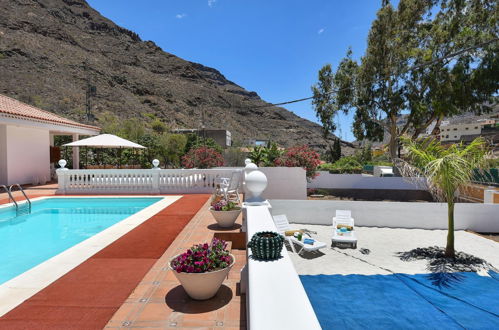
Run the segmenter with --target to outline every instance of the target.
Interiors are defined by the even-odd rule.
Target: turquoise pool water
[[[15,207],[0,208],[0,284],[5,282],[73,246],[147,207],[162,199],[160,198],[50,198],[33,202],[31,214],[16,217]]]

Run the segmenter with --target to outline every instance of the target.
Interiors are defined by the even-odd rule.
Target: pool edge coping
[[[143,223],[184,196],[180,195],[159,196],[143,195],[107,195],[105,196],[44,196],[33,198],[32,201],[54,198],[160,198],[160,200],[136,213],[129,216],[98,233],[67,249],[11,279],[1,284],[0,285],[0,317],[1,317],[75,268],[106,247]],[[14,203],[0,204],[0,208],[11,206]]]

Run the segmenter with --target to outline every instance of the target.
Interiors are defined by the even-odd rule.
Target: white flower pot
[[[226,211],[218,211],[212,210],[214,209],[210,207],[210,211],[220,227],[228,228],[234,226],[234,224],[237,219],[237,218],[241,212],[240,208],[236,210]]]
[[[181,272],[179,273],[173,269],[172,270],[186,292],[193,300],[206,300],[215,296],[219,289],[235,262],[235,257],[231,254],[232,262],[229,266],[223,269],[211,272],[199,273],[189,273]],[[178,255],[171,259],[174,260]],[[171,260],[170,262],[170,269],[171,267]]]

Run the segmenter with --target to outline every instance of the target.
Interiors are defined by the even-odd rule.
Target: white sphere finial
[[[160,163],[161,162],[157,159],[155,159],[152,161],[153,169],[159,169],[159,167],[158,167]]]
[[[58,162],[58,163],[60,167],[60,169],[66,169],[65,166],[67,165],[67,161],[64,159],[60,159]]]
[[[245,175],[245,188],[248,195],[246,199],[246,203],[250,205],[262,205],[265,203],[265,199],[262,198],[261,195],[268,185],[268,181],[266,175],[262,172],[257,169],[255,169]]]
[[[247,158],[246,160],[245,158],[245,165],[247,165],[251,163],[252,163],[251,159]]]

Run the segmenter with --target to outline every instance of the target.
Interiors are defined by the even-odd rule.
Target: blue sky
[[[119,25],[138,33],[143,40],[152,40],[164,50],[187,60],[216,68],[230,80],[251,91],[255,91],[266,101],[276,103],[311,96],[310,86],[316,82],[318,70],[326,63],[337,64],[345,54],[348,47],[352,47],[355,58],[363,54],[370,25],[381,4],[380,0],[215,0],[88,0],[88,4]],[[310,101],[285,106],[301,117],[316,121],[314,110]],[[343,139],[352,140],[351,126],[352,114],[346,115],[341,114],[339,125]]]

